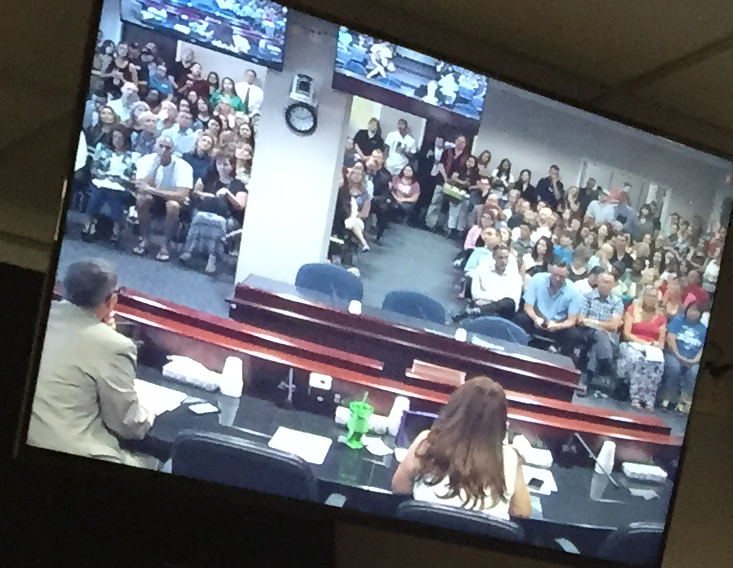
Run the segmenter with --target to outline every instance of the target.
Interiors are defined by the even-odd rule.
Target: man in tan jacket
[[[68,269],[63,282],[65,290],[64,300],[53,302],[50,310],[28,433],[28,443],[33,446],[140,467],[156,468],[159,462],[153,457],[127,451],[121,447],[120,440],[142,439],[152,425],[155,416],[140,404],[135,389],[137,348],[131,340],[117,332],[114,327],[114,309],[117,302],[117,276],[104,260],[73,263]]]

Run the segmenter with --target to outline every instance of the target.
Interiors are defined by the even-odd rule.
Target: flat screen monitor
[[[359,95],[369,91],[374,86],[390,91],[395,95],[410,98],[432,106],[446,109],[478,121],[482,114],[487,88],[487,77],[469,69],[443,61],[408,48],[341,26],[339,30],[333,81],[334,87]]]
[[[89,89],[78,113],[78,137],[29,386],[19,455],[62,456],[78,465],[103,460],[134,477],[135,467],[155,469],[162,483],[191,477],[224,495],[250,491],[266,504],[287,498],[310,514],[426,534],[436,538],[565,560],[655,567],[660,560],[723,251],[731,202],[729,161],[526,91],[395,44],[388,44],[298,11],[272,10],[269,3],[164,5],[164,9],[224,14],[288,48],[279,71],[263,68],[159,27],[145,33],[140,54],[116,0],[106,0],[101,11],[99,44],[90,60]],[[458,89],[430,91],[451,112],[435,115],[431,105],[405,105],[444,69]],[[403,93],[394,103],[337,85],[344,73]],[[265,25],[237,13],[251,9],[268,19]],[[144,4],[153,21],[161,18],[162,5]]]
[[[285,45],[285,33],[288,9],[283,5],[267,0],[121,0],[121,19],[193,43],[276,69],[282,68]]]

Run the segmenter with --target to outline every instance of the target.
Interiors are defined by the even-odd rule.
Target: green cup
[[[359,449],[363,447],[362,438],[369,430],[369,419],[375,409],[369,404],[362,401],[354,401],[349,404],[350,413],[350,417],[347,423],[348,433],[346,443],[351,449]]]

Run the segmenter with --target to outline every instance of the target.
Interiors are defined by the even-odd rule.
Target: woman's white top
[[[518,461],[517,451],[507,444],[503,444],[504,478],[506,486],[506,500],[501,500],[492,507],[490,495],[485,501],[486,508],[479,509],[474,506],[473,510],[479,510],[484,513],[500,518],[509,520],[509,505],[515,490]],[[413,487],[413,496],[415,500],[464,508],[465,495],[460,495],[450,499],[443,498],[449,493],[449,485],[446,479],[436,485],[430,486],[421,481],[417,481]]]
[[[719,263],[715,261],[711,261],[705,269],[702,280],[702,286],[706,291],[711,292],[715,291],[719,274],[720,267]]]

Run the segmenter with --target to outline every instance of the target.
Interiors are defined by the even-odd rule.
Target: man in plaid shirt
[[[583,299],[578,319],[578,324],[586,342],[580,367],[585,367],[587,374],[610,375],[613,371],[613,364],[614,352],[618,345],[618,331],[621,325],[624,307],[620,298],[610,293],[616,284],[615,277],[609,273],[598,274],[597,288],[586,294]]]

